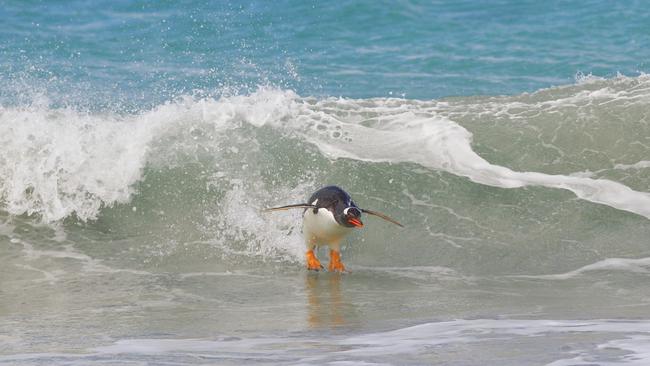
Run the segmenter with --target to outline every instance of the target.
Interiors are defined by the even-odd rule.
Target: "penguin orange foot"
[[[324,268],[316,257],[313,250],[309,249],[306,253],[307,269],[309,270],[313,270],[318,271]]]
[[[329,268],[328,268],[330,272],[341,272],[341,273],[346,271],[345,267],[341,261],[339,252],[335,250],[331,250],[330,253],[330,259]]]
[[[402,227],[398,222],[384,214],[369,210],[360,208],[353,202],[349,194],[337,186],[326,186],[312,194],[307,203],[302,203],[266,209],[265,211],[273,211],[293,209],[304,209],[303,216],[303,232],[308,250],[307,255],[307,268],[311,270],[318,270],[323,267],[315,256],[314,249],[322,245],[330,246],[330,258],[329,271],[345,272],[345,266],[341,263],[339,250],[341,239],[354,229],[364,227],[361,218],[362,213],[376,216]]]

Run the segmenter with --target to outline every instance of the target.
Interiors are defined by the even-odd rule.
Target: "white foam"
[[[628,322],[612,320],[579,321],[571,320],[512,320],[478,319],[430,323],[390,331],[349,336],[313,339],[295,338],[262,338],[226,340],[196,340],[144,339],[121,340],[112,345],[98,348],[96,352],[112,354],[135,353],[139,354],[182,353],[190,354],[197,352],[242,357],[250,357],[254,355],[263,359],[281,359],[289,353],[294,357],[300,357],[291,364],[324,364],[335,360],[339,362],[362,362],[369,358],[381,360],[381,356],[409,355],[414,356],[429,352],[432,348],[452,344],[478,343],[492,340],[496,337],[502,340],[531,337],[535,338],[542,335],[593,333],[605,335],[617,335],[624,334],[630,338],[610,342],[604,345],[628,350],[634,353],[634,357],[625,354],[616,361],[620,364],[640,365],[639,360],[650,360],[647,356],[650,349],[650,341],[646,335],[650,330],[650,322],[641,320]],[[325,345],[327,352],[322,352]]]
[[[650,321],[627,321],[605,320],[578,321],[574,320],[518,320],[478,319],[476,320],[456,320],[447,322],[429,323],[382,333],[369,334],[352,337],[342,340],[340,344],[355,345],[354,349],[342,352],[351,355],[361,356],[418,353],[431,346],[453,343],[462,343],[477,342],[497,336],[517,336],[532,337],[565,333],[644,334],[650,332]]]
[[[46,223],[74,215],[84,220],[95,218],[102,207],[129,201],[146,164],[170,164],[170,150],[196,149],[196,143],[188,131],[207,126],[218,134],[246,124],[256,127],[269,126],[292,136],[300,136],[332,159],[347,158],[372,162],[408,162],[466,177],[476,183],[505,188],[536,186],[569,190],[579,198],[641,215],[650,219],[650,194],[633,190],[621,183],[577,174],[560,175],[517,171],[488,162],[472,150],[472,133],[434,111],[433,103],[392,99],[355,100],[337,98],[315,99],[298,97],[294,92],[272,89],[261,89],[250,95],[198,100],[187,98],[164,104],[140,115],[90,114],[67,109],[51,109],[44,107],[4,108],[0,110],[0,199],[10,214],[39,214]],[[544,101],[544,105],[574,103],[581,100],[628,98],[647,100],[646,94],[625,95],[605,87],[594,91],[584,90],[556,100]],[[633,168],[645,168],[648,164],[641,162]],[[154,148],[158,154],[149,154]]]
[[[357,334],[307,334],[242,338],[236,337],[223,337],[208,339],[121,339],[107,345],[93,348],[84,353],[0,355],[0,362],[35,361],[45,359],[52,361],[60,358],[62,363],[72,359],[99,362],[117,357],[123,360],[139,359],[150,355],[175,364],[183,364],[198,357],[228,361],[255,360],[259,363],[292,365],[321,364],[392,364],[401,357],[407,357],[414,363],[422,363],[434,354],[443,359],[446,351],[456,356],[459,347],[471,351],[484,349],[482,345],[493,345],[495,341],[502,345],[513,343],[524,346],[536,347],[546,342],[550,345],[571,343],[572,347],[565,350],[558,349],[556,354],[544,354],[545,358],[553,357],[558,359],[548,366],[560,366],[581,364],[616,365],[647,365],[650,360],[650,320],[618,320],[598,319],[594,320],[506,319],[482,319],[466,320],[465,319],[428,323],[387,331]],[[530,360],[528,355],[513,353],[509,359],[516,362],[520,356],[523,363]],[[618,353],[603,355],[602,350],[615,349]],[[491,355],[485,354],[485,361],[491,361]],[[593,339],[599,339],[601,343],[594,344]],[[589,342],[584,342],[582,336],[588,337]]]
[[[239,341],[230,342],[196,339],[133,339],[131,340],[121,340],[116,342],[112,345],[101,347],[95,349],[98,353],[119,354],[134,353],[147,355],[174,352],[194,353],[195,352],[210,352],[216,349],[224,349],[227,344],[227,352],[244,351],[255,352],[251,345],[259,346],[270,343],[268,340],[256,341],[255,340],[243,342]]]
[[[614,168],[616,169],[623,170],[637,170],[650,168],[650,161],[645,160],[647,161],[640,161],[636,163],[632,164],[616,164]]]
[[[65,273],[61,270],[59,270],[52,272],[45,271],[28,265],[15,263],[14,266],[25,270],[37,272],[43,275],[43,278],[32,280],[33,283],[46,282],[52,284],[58,281],[58,276],[59,276]]]
[[[576,277],[587,272],[598,271],[620,271],[644,274],[650,273],[650,257],[635,259],[627,258],[608,258],[579,268],[565,273],[545,275],[535,275],[531,276],[527,275],[514,276],[512,277],[529,278],[549,279],[554,280],[564,280]]]
[[[440,266],[420,266],[398,267],[378,267],[356,266],[355,270],[361,270],[371,272],[380,272],[387,273],[393,276],[428,281],[435,280],[467,280],[468,278],[464,277],[452,268]]]
[[[302,263],[304,259],[305,246],[301,231],[301,217],[302,211],[298,210],[282,212],[262,212],[263,208],[286,203],[276,200],[270,201],[267,197],[285,197],[296,200],[292,197],[306,197],[311,188],[308,182],[282,192],[267,193],[260,186],[255,189],[246,189],[241,182],[230,181],[233,185],[219,205],[219,209],[214,213],[205,214],[211,226],[206,231],[217,230],[211,243],[217,246],[228,255],[240,255],[248,257],[257,257],[265,260],[278,260]],[[232,245],[234,241],[243,245],[238,247]]]
[[[243,271],[226,271],[222,272],[192,272],[179,274],[178,277],[181,279],[209,277],[244,277],[261,278],[265,278],[265,276],[247,272]]]
[[[81,268],[86,272],[105,273],[127,273],[137,275],[152,276],[152,273],[145,271],[126,269],[112,268],[101,263],[102,261],[91,257],[77,251],[70,245],[63,245],[61,250],[43,250],[35,249],[32,244],[25,240],[13,238],[12,242],[23,245],[24,260],[29,261],[33,261],[40,258],[63,259],[72,259],[77,261],[81,264]],[[50,273],[29,265],[19,264],[15,265],[25,269],[41,272],[45,275],[45,280],[52,282],[65,272],[61,270]]]
[[[48,109],[44,107],[12,108],[0,108],[0,163],[0,201],[4,201],[4,207],[10,214],[40,214],[45,222],[62,219],[74,213],[83,220],[95,218],[102,205],[128,201],[133,192],[132,185],[139,180],[144,166],[148,140],[152,137],[147,126],[113,116],[84,114],[70,109]]]
[[[600,366],[618,366],[622,365],[633,366],[646,366],[650,364],[650,336],[642,335],[632,335],[623,339],[616,339],[597,346],[598,350],[618,350],[625,353],[614,360],[596,360],[589,350],[581,350],[578,356],[571,358],[557,360],[545,366],[566,366],[589,365],[596,364]]]
[[[613,348],[628,351],[629,353],[621,357],[620,362],[610,362],[600,363],[603,365],[617,365],[624,364],[632,366],[646,366],[650,364],[650,336],[644,335],[633,335],[623,339],[619,339],[610,341],[598,346],[600,349]]]
[[[80,112],[70,108],[53,109],[41,104],[25,107],[0,108],[0,174],[0,200],[5,210],[14,215],[39,215],[44,222],[53,222],[74,215],[82,220],[95,219],[102,207],[129,201],[134,193],[134,185],[142,179],[146,164],[170,165],[175,163],[170,157],[177,151],[196,149],[196,143],[189,133],[198,126],[206,126],[219,133],[240,126],[243,122],[258,126],[284,118],[295,95],[291,92],[262,90],[250,96],[236,96],[228,98],[195,100],[188,97],[158,106],[150,111],[134,115],[121,115],[116,113],[94,114]],[[160,154],[149,155],[155,148]]]
[[[306,110],[299,114],[294,127],[300,128],[304,137],[313,143],[325,154],[333,158],[349,158],[359,160],[377,162],[410,162],[434,169],[443,170],[459,176],[464,176],[477,183],[504,188],[514,188],[526,186],[539,186],[569,190],[582,199],[638,214],[650,219],[650,193],[635,191],[620,183],[604,179],[594,179],[580,176],[547,174],[536,172],[517,172],[505,167],[491,164],[474,152],[471,146],[472,137],[471,133],[456,123],[433,113],[419,113],[415,105],[407,103],[399,109],[388,106],[395,101],[375,101],[377,106],[371,107],[358,106],[362,101],[328,99],[309,106],[305,105]],[[314,119],[314,114],[327,109],[329,104],[338,103],[340,109],[349,108],[359,115],[377,113],[382,115],[381,120],[371,126],[339,119],[334,115],[324,115],[320,113],[319,117],[325,119],[329,130],[339,129],[348,138],[333,138],[327,133],[323,133],[316,129],[303,128]]]

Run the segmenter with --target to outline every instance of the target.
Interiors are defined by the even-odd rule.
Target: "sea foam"
[[[40,105],[21,107],[3,107],[0,111],[0,196],[5,210],[12,214],[36,214],[46,222],[56,221],[73,215],[82,220],[95,219],[102,207],[128,202],[136,191],[136,184],[142,180],[147,166],[179,163],[173,159],[173,152],[197,149],[195,130],[207,130],[222,137],[210,139],[208,150],[218,152],[229,131],[246,126],[257,129],[271,128],[281,134],[313,145],[323,154],[332,159],[344,158],[370,162],[411,163],[465,177],[475,183],[503,188],[538,186],[571,191],[580,199],[609,206],[650,218],[650,194],[634,190],[619,182],[576,174],[552,174],[533,171],[517,171],[488,161],[475,152],[472,146],[473,135],[467,129],[436,110],[444,107],[446,102],[424,102],[395,99],[302,98],[291,91],[262,88],[255,93],[210,99],[181,98],[138,114],[100,113],[87,113],[68,108],[52,108]],[[595,91],[579,91],[569,99],[594,98]],[[645,162],[631,165],[639,170],[646,167]],[[249,146],[255,145],[253,137],[239,136],[250,141]],[[607,98],[616,98],[621,92],[609,93]],[[608,86],[600,89],[605,94]]]

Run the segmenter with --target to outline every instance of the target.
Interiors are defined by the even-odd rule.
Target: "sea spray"
[[[593,178],[572,172],[568,175],[514,171],[506,167],[492,164],[476,153],[472,146],[473,134],[451,118],[457,117],[461,104],[455,99],[451,108],[446,101],[425,102],[394,99],[351,100],[302,98],[289,91],[263,88],[250,95],[205,99],[182,98],[137,115],[80,112],[70,108],[26,107],[5,107],[0,117],[3,138],[1,193],[7,211],[13,214],[37,214],[46,222],[59,220],[73,214],[81,220],[96,218],[102,206],[128,202],[146,167],[181,164],[174,155],[222,154],[220,143],[233,136],[229,131],[248,125],[255,129],[273,128],[281,135],[300,139],[314,146],[328,157],[392,163],[409,162],[467,177],[477,183],[509,188],[536,185],[570,190],[580,198],[650,217],[648,210],[650,199],[647,193],[635,191],[618,182]],[[506,99],[500,108],[491,100],[480,114],[493,113],[494,118],[502,118],[501,109],[518,110],[511,120],[516,121],[526,108],[537,115],[588,103],[579,110],[597,112],[600,105],[612,112],[618,105],[627,106],[621,113],[629,114],[630,103],[646,103],[650,98],[646,91],[647,77],[643,76],[636,79],[584,82],[573,88],[574,94],[566,96],[567,88],[556,89],[560,99],[531,104],[525,94],[519,103]],[[592,126],[584,125],[587,136],[597,134],[602,125],[596,120]],[[478,105],[470,98],[467,112],[457,118],[461,124]],[[244,145],[255,146],[255,138],[242,136]],[[551,146],[543,141],[530,141],[532,145]],[[632,161],[639,169],[644,169],[642,162]],[[468,127],[473,128],[476,122],[470,120]],[[512,126],[517,131],[527,126]],[[634,149],[644,144],[640,140]],[[553,149],[564,151],[559,145]]]

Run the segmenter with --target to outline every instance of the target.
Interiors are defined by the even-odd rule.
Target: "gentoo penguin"
[[[342,238],[354,229],[364,227],[361,218],[362,213],[377,216],[397,225],[403,227],[400,223],[384,214],[360,208],[353,202],[349,194],[337,186],[326,186],[313,193],[307,203],[303,203],[265,209],[271,211],[285,210],[297,208],[304,209],[303,218],[303,233],[307,247],[306,257],[308,269],[317,271],[323,268],[314,252],[315,248],[322,245],[328,245],[330,249],[329,271],[344,272],[345,268],[340,259],[340,245]]]

